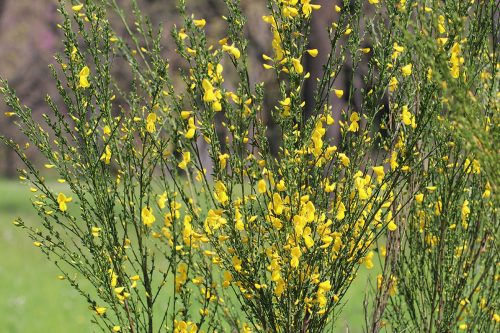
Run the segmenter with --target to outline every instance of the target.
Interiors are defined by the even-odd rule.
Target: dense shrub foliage
[[[56,56],[51,72],[65,108],[59,107],[49,95],[46,100],[51,112],[38,125],[5,80],[1,80],[4,99],[27,143],[2,139],[17,152],[26,166],[19,178],[29,185],[41,224],[27,225],[18,219],[15,224],[27,231],[41,251],[60,268],[64,278],[88,300],[96,323],[103,331],[124,332],[330,332],[360,265],[382,267],[366,306],[366,331],[448,332],[453,331],[493,332],[499,325],[497,181],[498,105],[498,4],[494,1],[430,1],[356,0],[321,6],[310,0],[267,0],[268,14],[262,18],[269,30],[269,53],[262,55],[261,65],[273,74],[280,90],[270,97],[263,82],[252,82],[246,17],[236,0],[225,0],[227,35],[211,37],[204,32],[209,23],[198,13],[192,15],[181,0],[178,7],[184,23],[171,31],[184,68],[172,68],[163,55],[162,35],[135,6],[135,17],[127,17],[115,1],[89,1],[59,5],[65,52]],[[329,50],[320,78],[312,78],[304,63],[314,61],[320,51],[308,48],[311,37],[311,21],[319,11],[335,11],[335,20],[328,26]],[[46,157],[45,168],[57,173],[58,182],[68,185],[59,193],[24,153],[31,144]],[[111,73],[118,59],[124,60],[134,80],[124,83]],[[106,17],[118,14],[129,35],[118,36]],[[363,82],[340,82],[339,75],[347,65]],[[278,152],[271,152],[269,122],[277,123]],[[315,95],[304,98],[304,86],[314,79]],[[91,282],[94,291],[80,288],[82,278]],[[173,83],[172,74],[182,76],[183,87]],[[263,99],[273,99],[273,107],[267,110]]]

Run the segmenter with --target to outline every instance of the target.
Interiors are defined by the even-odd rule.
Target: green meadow
[[[31,194],[27,186],[15,181],[0,180],[0,332],[13,333],[39,332],[64,333],[68,332],[77,333],[86,333],[95,332],[90,322],[92,312],[76,291],[71,288],[67,282],[58,280],[59,272],[55,265],[48,261],[23,230],[13,226],[12,221],[19,216],[28,224],[34,226],[38,223],[37,216],[31,206],[30,199]],[[375,278],[376,270],[367,271],[363,266],[360,271],[349,292],[345,299],[349,301],[342,310],[335,332],[361,333],[363,329],[364,318],[363,309],[363,301],[367,285],[367,277]]]

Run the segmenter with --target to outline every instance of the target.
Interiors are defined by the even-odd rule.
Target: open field
[[[59,273],[56,267],[46,259],[22,230],[15,227],[11,222],[17,217],[23,218],[27,224],[36,225],[37,217],[31,207],[29,199],[30,193],[26,185],[22,185],[14,181],[0,180],[0,332],[16,333],[35,332],[42,332],[61,333],[65,332],[80,333],[94,332],[90,323],[90,311],[77,293],[66,283],[57,279]],[[335,332],[343,332],[358,333],[362,332],[363,314],[363,300],[368,272],[362,268],[347,297],[350,301],[343,311]],[[370,271],[371,276],[376,275],[375,271]],[[349,330],[345,330],[348,324]]]

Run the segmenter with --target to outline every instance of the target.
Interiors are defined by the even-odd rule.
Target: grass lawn
[[[0,332],[16,333],[39,332],[64,333],[68,332],[77,333],[89,333],[95,331],[90,323],[91,314],[86,304],[74,290],[66,283],[57,279],[59,272],[56,267],[47,260],[22,230],[15,227],[11,222],[17,217],[23,218],[27,224],[36,225],[37,217],[32,208],[29,199],[31,194],[26,186],[14,181],[0,180]],[[361,333],[364,320],[363,307],[363,300],[366,287],[366,278],[369,273],[373,276],[377,273],[362,268],[358,277],[354,282],[349,293],[346,298],[350,300],[342,312],[335,332]]]

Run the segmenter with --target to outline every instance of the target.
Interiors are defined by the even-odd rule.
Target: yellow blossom
[[[229,158],[230,157],[229,154],[221,154],[220,156],[219,154],[219,159],[220,167],[221,169],[225,169],[227,164],[227,161]]]
[[[59,193],[57,199],[57,201],[59,205],[59,209],[63,212],[67,211],[67,203],[71,202],[72,200],[72,198],[70,197],[66,197],[63,193]]]
[[[388,230],[391,231],[395,231],[397,228],[397,226],[394,221],[392,217],[392,212],[390,211],[387,212],[386,221],[388,221],[389,222],[387,226]]]
[[[460,73],[460,66],[464,61],[465,60],[461,57],[459,55],[461,51],[460,44],[455,42],[451,50],[451,56],[449,61],[450,63],[450,73],[453,78],[456,79],[459,77]]]
[[[233,266],[234,268],[237,272],[241,272],[242,270],[242,260],[237,256],[233,256],[232,259]]]
[[[339,153],[339,158],[341,162],[345,167],[349,166],[350,162],[350,159],[343,153]]]
[[[262,193],[261,194],[266,192],[267,191],[267,187],[266,183],[264,179],[262,179],[258,181],[257,188],[258,193]]]
[[[105,150],[102,154],[100,158],[101,161],[104,161],[105,164],[110,164],[111,157],[112,155],[111,151],[108,144],[107,146],[106,144]]]
[[[184,135],[187,139],[192,139],[194,136],[196,132],[196,126],[194,122],[194,117],[190,117],[188,120],[188,129]]]
[[[107,309],[106,307],[102,307],[98,306],[94,309],[96,313],[99,316],[101,316],[105,314]]]
[[[372,167],[372,169],[376,175],[377,177],[377,181],[381,184],[385,175],[384,168],[383,166],[374,166],[376,167]]]
[[[164,209],[166,205],[165,206],[167,199],[167,193],[166,190],[163,194],[159,195],[158,194],[157,203],[160,209]]]
[[[155,217],[152,212],[152,209],[147,206],[146,206],[142,208],[141,215],[143,224],[149,227],[155,222]]]
[[[301,0],[302,6],[302,11],[305,17],[308,18],[311,14],[313,10],[318,10],[322,7],[320,5],[314,4],[310,4],[311,0]]]
[[[337,210],[336,219],[340,221],[344,219],[345,215],[346,209],[345,205],[341,202],[340,201],[337,207]]]
[[[351,132],[357,132],[359,129],[359,125],[358,120],[359,122],[360,118],[357,112],[353,112],[350,117],[350,118],[351,123],[348,130]]]
[[[482,195],[482,198],[489,198],[491,194],[491,186],[489,182],[487,182],[485,186],[485,189]]]
[[[334,92],[338,99],[339,97],[339,99],[343,96],[344,92],[343,90],[339,89],[334,89]]]
[[[391,77],[389,84],[389,91],[393,92],[394,91],[395,91],[398,85],[398,81],[396,77]]]
[[[307,50],[308,54],[312,57],[316,57],[318,54],[318,50],[316,49],[309,49],[311,50]]]
[[[223,48],[223,51],[230,53],[235,59],[239,59],[241,55],[241,54],[238,48],[234,46],[234,44],[230,46],[228,45],[223,45],[222,50]]]
[[[86,67],[83,67],[79,73],[79,85],[78,87],[86,89],[85,88],[91,87],[90,86],[90,84],[88,80],[88,76],[90,75],[90,71],[89,67],[85,66]]]
[[[179,168],[182,169],[186,169],[188,164],[191,160],[191,157],[190,152],[186,151],[188,152],[184,152],[182,156],[182,160],[178,165]]]
[[[91,230],[91,234],[95,237],[99,237],[100,232],[102,229],[98,227],[92,227]]]
[[[403,66],[401,69],[403,76],[407,76],[411,75],[412,71],[412,64],[408,64],[408,65]]]
[[[299,259],[301,256],[301,250],[299,246],[296,246],[292,248],[291,253],[291,259],[290,264],[292,268],[297,268],[299,264]]]
[[[76,12],[79,12],[82,8],[83,10],[84,5],[82,4],[78,4],[80,5],[76,5],[72,6],[72,10]]]
[[[215,192],[214,195],[218,202],[224,205],[229,201],[229,198],[227,194],[227,190],[226,187],[222,181],[217,181],[215,184],[214,188]]]
[[[196,27],[203,28],[206,24],[206,20],[204,19],[197,19],[193,20],[193,22]]]
[[[365,256],[364,261],[364,263],[367,269],[372,269],[374,266],[373,261],[374,253],[375,252],[371,251]]]
[[[149,113],[146,119],[146,130],[150,133],[154,133],[156,130],[157,115],[153,112],[151,113]]]
[[[293,58],[292,61],[293,66],[296,73],[299,74],[303,73],[303,67],[300,60],[301,59]]]

